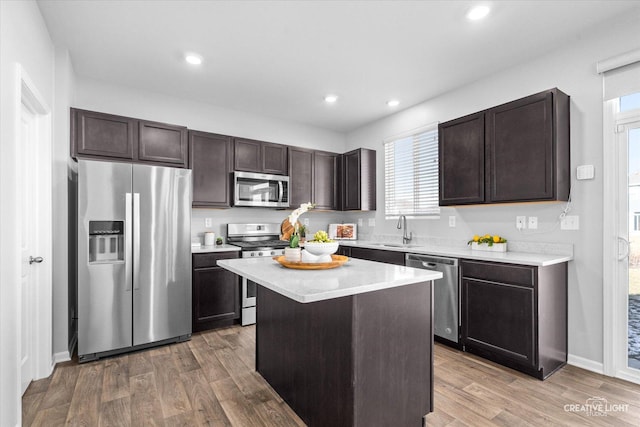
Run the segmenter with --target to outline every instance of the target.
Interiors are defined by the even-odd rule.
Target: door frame
[[[619,109],[619,99],[604,101],[603,114],[603,243],[603,371],[607,375],[627,380],[636,383],[640,383],[640,376],[627,366],[628,351],[620,343],[627,342],[628,310],[628,303],[625,299],[619,285],[622,278],[619,258],[620,250],[618,237],[623,213],[618,208],[621,201],[620,187],[626,178],[627,172],[626,168],[618,171],[618,166],[622,148],[618,142],[617,124],[619,120],[625,121],[627,115],[618,113]],[[638,116],[636,112],[627,116]]]

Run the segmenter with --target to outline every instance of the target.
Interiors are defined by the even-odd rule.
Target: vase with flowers
[[[301,250],[300,246],[301,232],[300,233],[301,226],[298,221],[298,218],[303,214],[314,207],[315,205],[310,202],[306,203],[303,203],[288,216],[288,223],[293,229],[289,237],[289,247],[285,249],[285,260],[292,262],[299,262],[301,259]]]

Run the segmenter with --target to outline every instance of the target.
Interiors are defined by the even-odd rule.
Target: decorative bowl
[[[311,254],[322,258],[316,262],[326,262],[330,261],[331,259],[330,255],[336,252],[340,244],[337,242],[319,243],[321,242],[306,241],[303,248]],[[328,261],[324,261],[326,258]]]

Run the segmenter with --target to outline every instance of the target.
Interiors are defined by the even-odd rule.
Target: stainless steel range
[[[252,223],[248,224],[227,224],[227,243],[241,247],[241,258],[260,257],[269,257],[284,254],[284,248],[290,245],[288,241],[279,240],[280,232],[280,223]],[[256,320],[256,294],[257,284],[243,276],[242,281],[242,311],[241,322],[243,326],[247,325],[254,324]]]

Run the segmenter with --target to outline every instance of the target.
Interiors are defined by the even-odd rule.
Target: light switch
[[[534,216],[530,216],[528,219],[528,228],[531,229],[537,229],[538,227],[538,218]]]
[[[368,223],[369,227],[375,227],[376,221],[375,223],[375,218],[369,218]]]
[[[449,216],[449,227],[456,227],[456,217],[454,216]]]
[[[205,218],[205,227],[207,228],[211,228],[212,226],[212,218]]]

